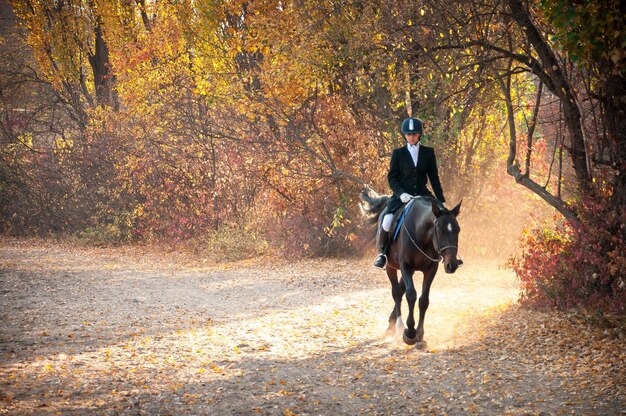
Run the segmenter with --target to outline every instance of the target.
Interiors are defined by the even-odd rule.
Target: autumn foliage
[[[520,243],[521,252],[509,261],[521,281],[522,293],[521,300],[523,304],[530,306],[567,308],[582,305],[592,310],[614,313],[624,313],[626,306],[626,282],[623,272],[626,268],[626,213],[614,210],[604,201],[588,200],[575,207],[582,221],[575,223],[560,222],[558,227],[548,224],[543,224],[527,231]]]
[[[466,0],[452,4],[440,0],[352,2],[277,2],[238,0],[158,2],[138,1],[13,0],[11,4],[16,24],[4,30],[0,43],[5,58],[0,64],[0,233],[15,235],[69,235],[91,244],[158,242],[187,245],[222,258],[254,256],[271,250],[292,255],[340,255],[360,250],[363,230],[359,228],[358,193],[366,184],[383,193],[389,192],[385,177],[391,150],[405,143],[397,128],[409,113],[425,121],[424,145],[435,147],[444,189],[449,203],[464,199],[465,230],[461,237],[469,253],[503,255],[516,234],[499,231],[498,226],[524,220],[539,202],[555,208],[573,223],[555,232],[530,232],[523,248],[530,254],[515,264],[531,298],[538,301],[552,270],[573,263],[572,276],[586,268],[603,283],[583,284],[586,292],[607,284],[603,269],[613,276],[625,273],[623,252],[597,249],[593,257],[582,255],[584,246],[612,247],[611,231],[589,207],[572,208],[571,201],[584,200],[592,190],[604,194],[613,208],[601,216],[613,220],[626,201],[626,161],[620,100],[624,78],[620,33],[612,37],[610,56],[571,49],[572,42],[554,43],[573,30],[557,16],[563,2],[482,2]],[[592,38],[613,28],[602,24],[594,7],[567,11],[580,14],[574,29],[594,15]],[[542,249],[553,246],[560,255],[555,260]],[[618,26],[621,16],[612,5],[608,10]],[[568,295],[562,301],[569,305],[577,298]]]

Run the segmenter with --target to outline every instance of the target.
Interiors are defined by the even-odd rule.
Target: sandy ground
[[[0,414],[249,415],[424,414],[447,415],[613,415],[626,414],[626,348],[622,331],[597,329],[568,313],[526,311],[517,306],[518,288],[514,275],[494,262],[465,258],[469,264],[450,276],[440,270],[433,285],[425,330],[426,345],[420,349],[382,337],[393,305],[385,273],[372,268],[370,260],[250,261],[216,266],[175,253],[159,253],[144,248],[88,249],[35,241],[5,240],[0,246]]]

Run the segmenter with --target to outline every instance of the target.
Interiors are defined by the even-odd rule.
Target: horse
[[[429,305],[429,291],[441,261],[447,274],[454,273],[462,263],[457,257],[460,228],[456,218],[459,214],[462,201],[451,210],[446,209],[436,198],[420,195],[405,205],[404,220],[394,228],[399,227],[396,238],[391,244],[387,254],[388,262],[385,270],[390,281],[394,307],[389,317],[389,324],[386,333],[389,337],[403,329],[403,341],[410,346],[423,341],[425,313]],[[379,196],[372,190],[368,188],[361,192],[361,207],[370,220],[378,225],[379,231],[382,218],[386,213],[389,196]],[[421,271],[423,275],[422,291],[419,300],[419,322],[415,329],[414,308],[418,297],[412,276],[417,271]],[[402,322],[401,311],[402,298],[405,293],[408,306],[408,314],[405,328]],[[391,239],[397,231],[392,228],[390,237]],[[401,273],[401,280],[398,279],[398,269]]]

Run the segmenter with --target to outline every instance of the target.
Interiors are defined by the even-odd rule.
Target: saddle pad
[[[395,241],[399,233],[400,228],[404,220],[405,216],[412,204],[415,200],[415,198],[412,198],[404,207],[400,216],[396,222],[392,241]]]

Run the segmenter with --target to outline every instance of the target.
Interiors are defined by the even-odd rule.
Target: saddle
[[[393,217],[389,232],[392,237],[390,241],[395,241],[399,233],[400,228],[404,220],[406,214],[411,206],[415,200],[415,197],[407,203],[402,205],[400,209],[396,210]],[[381,216],[385,215],[384,211]]]

